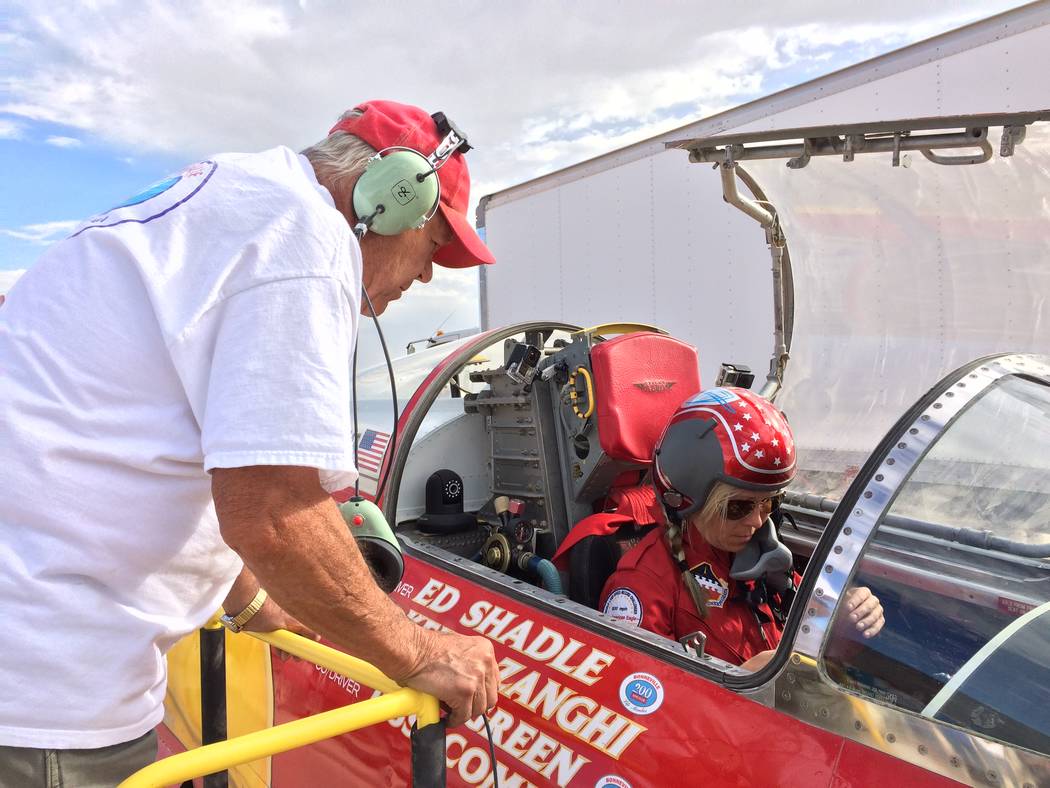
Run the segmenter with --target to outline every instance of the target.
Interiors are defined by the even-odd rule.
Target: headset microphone
[[[359,242],[362,239],[372,225],[376,217],[385,211],[385,205],[378,204],[372,214],[362,217],[359,221],[353,228],[353,232]]]

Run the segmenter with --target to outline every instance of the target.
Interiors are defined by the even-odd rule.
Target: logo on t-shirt
[[[595,784],[595,788],[632,788],[632,786],[625,780],[619,776],[611,775],[607,775],[600,778]]]
[[[625,622],[636,626],[641,624],[643,615],[640,600],[636,593],[628,588],[621,587],[613,590],[608,597],[603,608],[603,612],[615,620]]]
[[[174,186],[181,180],[181,176],[174,176],[152,185],[146,189],[110,209],[111,211],[140,204],[161,194]]]
[[[727,600],[729,591],[728,583],[717,576],[710,564],[705,562],[695,567],[691,570],[700,588],[709,592],[710,598],[708,603],[710,607],[722,608]]]
[[[210,178],[218,166],[214,161],[204,161],[189,165],[180,173],[153,184],[106,211],[92,217],[70,237],[74,237],[93,228],[110,227],[127,223],[144,224],[167,214],[194,196]]]

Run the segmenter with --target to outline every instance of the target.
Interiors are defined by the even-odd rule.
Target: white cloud
[[[53,146],[63,148],[70,148],[82,146],[82,141],[76,138],[65,136],[52,135],[46,138],[46,143]]]
[[[79,220],[64,220],[25,225],[19,228],[12,228],[0,229],[0,233],[16,239],[39,245],[48,245],[60,239],[71,232],[80,222]]]
[[[883,0],[878,4],[803,0],[700,5],[690,0],[630,2],[536,0],[515,4],[468,0],[426,6],[398,0],[383,4],[262,0],[172,5],[164,0],[26,0],[10,15],[0,87],[0,111],[15,120],[0,121],[0,137],[18,121],[54,123],[113,145],[126,157],[138,159],[151,151],[171,152],[187,160],[220,150],[257,150],[279,144],[300,148],[318,139],[342,110],[362,99],[388,97],[446,111],[470,136],[476,150],[469,155],[475,201],[481,195],[657,134],[762,94],[788,74],[812,76],[846,53],[858,60],[1014,6],[1014,0]],[[451,311],[450,329],[477,322],[476,281],[442,274],[426,287],[411,289],[384,323],[399,342],[427,334]],[[51,222],[1,232],[41,244],[74,223]]]
[[[790,3],[759,2],[706,8],[701,18],[693,3],[658,0],[644,4],[583,2],[567,5],[548,0],[514,5],[467,0],[439,6],[267,2],[183,5],[177,14],[164,2],[131,3],[109,0],[87,4],[30,2],[16,24],[20,43],[11,56],[17,66],[3,84],[0,111],[29,119],[63,124],[127,147],[172,151],[191,157],[221,149],[258,149],[282,142],[301,147],[322,134],[336,115],[354,100],[385,95],[448,111],[476,140],[475,169],[500,170],[499,180],[510,182],[534,175],[537,160],[548,168],[583,158],[567,150],[557,156],[528,149],[556,137],[582,133],[608,137],[607,151],[623,134],[611,126],[628,125],[643,135],[671,114],[682,121],[695,120],[707,108],[761,93],[766,73],[821,54],[820,48],[854,45],[885,48],[919,38],[1009,5],[963,0],[949,14],[940,3],[886,0],[876,7],[847,3],[830,8],[813,0]]]
[[[16,139],[22,137],[22,125],[14,121],[0,118],[0,139]]]

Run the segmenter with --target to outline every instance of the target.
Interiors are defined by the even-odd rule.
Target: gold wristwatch
[[[248,605],[239,613],[235,616],[231,616],[225,612],[220,618],[220,622],[232,632],[237,633],[241,631],[251,618],[255,616],[263,606],[268,597],[267,592],[260,588],[256,595]]]

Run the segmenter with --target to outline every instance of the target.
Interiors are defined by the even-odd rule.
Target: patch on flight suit
[[[711,594],[709,606],[717,608],[722,608],[727,600],[729,591],[728,583],[717,576],[709,563],[704,562],[691,570],[699,586]]]
[[[616,620],[628,623],[636,626],[641,624],[643,615],[640,600],[636,593],[627,588],[621,587],[613,590],[607,598],[602,612]]]

